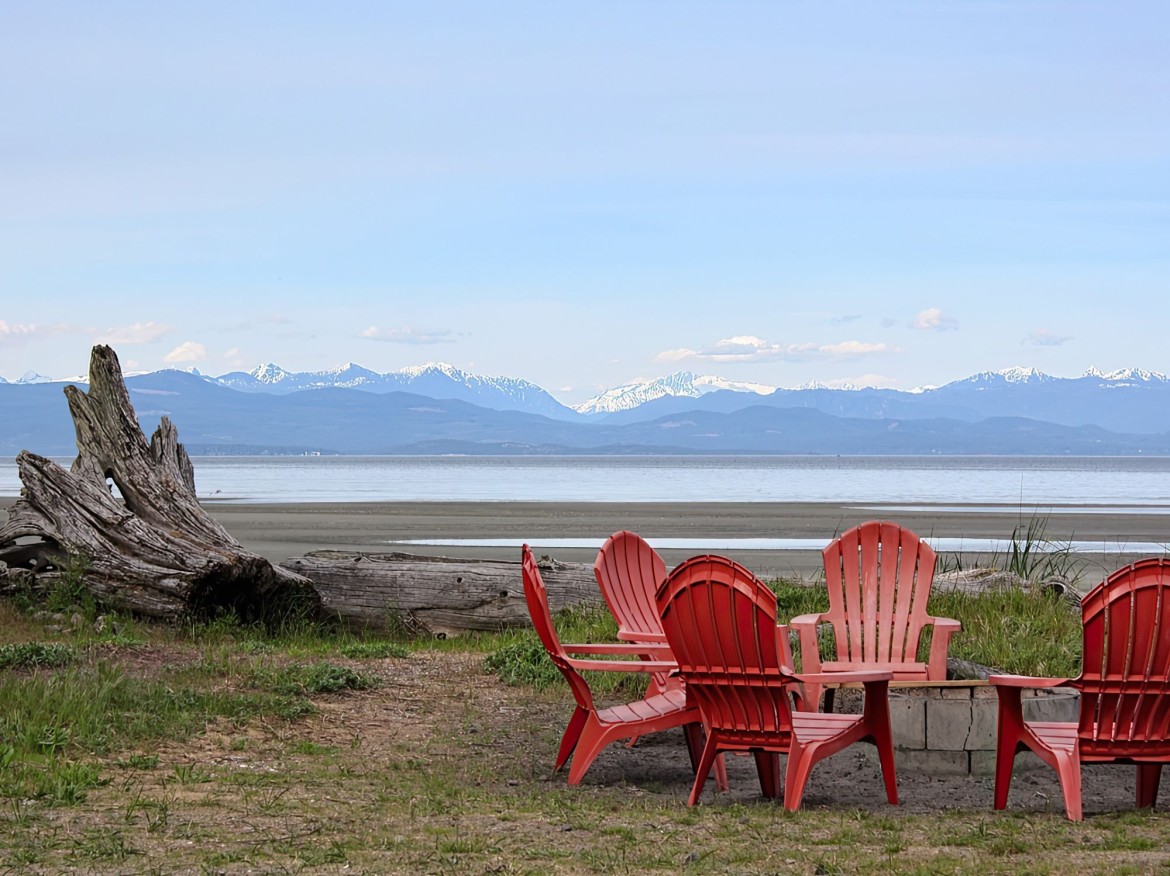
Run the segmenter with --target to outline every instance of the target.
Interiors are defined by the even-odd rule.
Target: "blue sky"
[[[914,2],[218,3],[11,3],[0,6],[0,376],[80,374],[94,342],[112,343],[128,370],[194,366],[211,375],[273,361],[295,371],[359,363],[382,372],[437,359],[485,374],[527,377],[571,404],[616,384],[682,369],[787,387],[814,380],[911,388],[1021,364],[1063,376],[1130,366],[1170,372],[1164,301],[1170,286],[1170,7],[1161,2]]]

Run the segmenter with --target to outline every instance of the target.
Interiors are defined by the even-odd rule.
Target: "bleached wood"
[[[354,554],[341,551],[322,550],[284,560],[283,567],[311,579],[320,597],[323,610],[352,626],[379,629],[417,625],[433,633],[467,630],[493,630],[531,624],[524,598],[520,560],[466,559],[419,556],[401,553]],[[561,563],[543,558],[539,564],[549,592],[552,611],[582,603],[604,604],[590,565]]]
[[[232,607],[247,615],[255,615],[278,600],[295,599],[314,610],[317,597],[306,579],[244,549],[197,501],[192,464],[171,421],[165,416],[148,444],[138,424],[114,349],[99,345],[92,350],[88,392],[70,384],[64,390],[75,425],[78,455],[69,470],[26,450],[16,458],[23,487],[0,532],[0,558],[14,570],[30,570],[40,582],[58,575],[69,556],[81,558],[85,586],[105,603],[149,617],[176,618],[196,609]],[[115,484],[122,498],[114,497],[109,483]]]

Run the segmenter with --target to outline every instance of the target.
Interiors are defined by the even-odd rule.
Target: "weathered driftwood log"
[[[398,553],[354,554],[341,551],[321,550],[285,560],[281,565],[310,579],[319,594],[323,611],[347,624],[362,628],[385,629],[399,627],[438,634],[462,630],[492,630],[531,624],[523,593],[520,561],[429,557]],[[602,601],[591,565],[561,563],[542,557],[540,564],[553,611],[575,604]]]
[[[137,422],[114,350],[102,345],[92,350],[88,393],[71,385],[64,388],[76,430],[78,454],[69,472],[46,458],[22,450],[17,459],[23,490],[0,531],[0,559],[14,572],[31,570],[37,580],[53,579],[70,560],[88,589],[106,604],[147,616],[171,619],[199,609],[231,608],[253,617],[278,604],[297,603],[314,610],[318,599],[307,580],[244,549],[219,523],[203,510],[196,499],[193,467],[171,421],[164,416],[149,445]],[[122,498],[114,497],[109,483],[115,484]]]
[[[972,593],[983,593],[1014,589],[1037,590],[1066,600],[1079,606],[1079,595],[1074,584],[1065,578],[1053,576],[1039,580],[1025,579],[1014,573],[991,568],[976,568],[952,572],[938,573],[933,580],[933,588],[936,592],[949,590]]]

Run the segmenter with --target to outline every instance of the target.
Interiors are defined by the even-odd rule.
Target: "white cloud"
[[[73,326],[66,324],[48,325],[26,324],[12,324],[0,319],[0,343],[17,342],[81,331],[80,327]]]
[[[699,350],[680,348],[659,353],[654,361],[661,363],[675,363],[689,360],[719,363],[739,363],[777,361],[803,361],[833,359],[845,359],[898,352],[898,348],[882,343],[870,343],[854,341],[820,345],[812,343],[790,344],[786,345],[770,342],[755,336],[743,335],[720,340],[710,348]]]
[[[95,343],[111,345],[124,345],[146,343],[157,340],[171,331],[172,327],[151,321],[147,322],[140,322],[125,326],[109,328],[95,339]]]
[[[446,343],[454,343],[458,336],[455,332],[448,330],[424,331],[408,327],[389,329],[372,326],[361,332],[361,336],[366,339],[384,342],[417,345],[426,345]]]
[[[178,347],[173,350],[164,357],[164,361],[171,363],[193,362],[200,361],[206,358],[207,351],[204,345],[193,341],[186,341]]]
[[[919,312],[911,323],[911,327],[917,330],[928,330],[939,331],[956,330],[959,324],[954,318],[944,315],[940,308],[929,308]]]
[[[1046,329],[1039,329],[1030,333],[1021,343],[1025,345],[1046,346],[1060,346],[1072,339],[1071,336],[1063,336]]]

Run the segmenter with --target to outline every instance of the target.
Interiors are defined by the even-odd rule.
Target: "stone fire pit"
[[[982,679],[938,682],[891,682],[889,698],[897,771],[938,775],[974,774],[983,775],[994,774],[998,701],[994,688]],[[1067,689],[1024,691],[1023,713],[1026,720],[1075,722],[1078,718],[1079,692]],[[1022,770],[1044,765],[1033,753],[1026,752],[1017,756],[1015,770]],[[876,761],[876,753],[866,746],[867,753]]]

